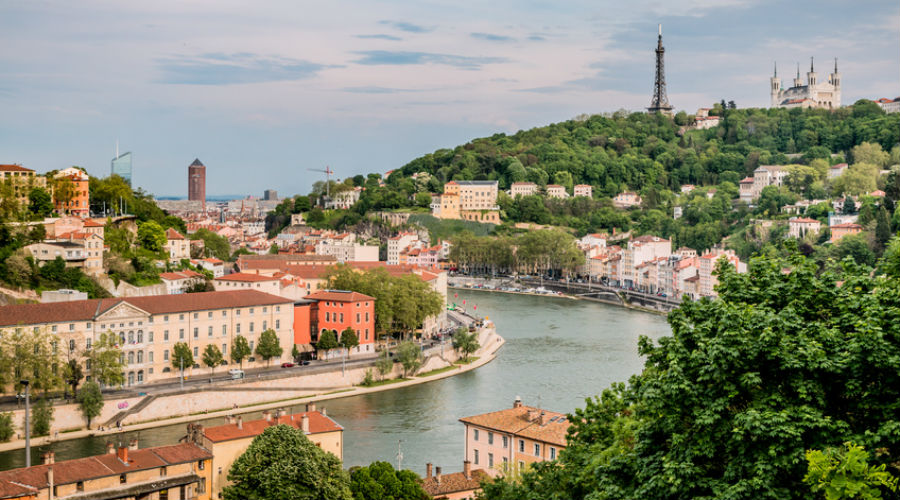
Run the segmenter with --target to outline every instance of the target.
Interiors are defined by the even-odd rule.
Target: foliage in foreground
[[[860,499],[865,500],[881,500],[883,488],[893,492],[897,490],[898,479],[885,470],[885,464],[872,468],[868,463],[869,455],[861,446],[845,443],[844,447],[808,451],[806,457],[809,465],[808,472],[804,480],[815,491],[824,492],[826,500]]]
[[[848,441],[880,452],[872,457],[872,467],[891,466],[900,456],[900,309],[900,280],[898,276],[871,276],[870,269],[844,261],[821,270],[803,256],[795,255],[788,260],[754,259],[745,275],[720,266],[720,299],[686,303],[668,316],[673,333],[656,344],[643,337],[639,350],[646,359],[645,370],[625,384],[615,384],[574,413],[567,446],[558,461],[536,465],[517,482],[499,481],[485,486],[484,499],[645,499],[806,499],[819,498],[804,482],[807,450],[835,448]]]
[[[422,488],[418,477],[414,472],[407,470],[397,471],[389,462],[377,461],[368,466],[351,468],[350,473],[350,487],[355,500],[382,500],[386,499],[399,500],[426,500],[430,498]]]

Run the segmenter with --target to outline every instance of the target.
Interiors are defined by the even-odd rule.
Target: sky
[[[95,176],[108,176],[116,148],[134,153],[134,184],[159,196],[187,196],[187,166],[197,157],[207,166],[207,195],[262,195],[263,189],[276,189],[281,196],[305,192],[323,175],[309,170],[330,166],[339,178],[394,169],[423,154],[500,132],[513,133],[586,114],[646,108],[652,93],[657,24],[662,23],[669,101],[678,109],[692,112],[725,98],[742,108],[769,105],[769,81],[775,64],[788,85],[799,61],[804,78],[812,56],[822,81],[839,58],[845,106],[860,98],[900,97],[900,5],[894,0],[845,1],[667,0],[521,0],[313,1],[156,0],[152,2],[0,0],[0,163],[16,163],[40,172],[78,164]]]

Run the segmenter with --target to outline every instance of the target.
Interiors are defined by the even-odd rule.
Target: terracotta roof
[[[632,239],[631,242],[644,243],[649,243],[656,242],[658,243],[670,241],[657,236],[649,235],[644,235]]]
[[[808,218],[797,218],[789,221],[789,223],[820,223],[820,221],[814,219]]]
[[[33,170],[20,166],[22,165],[10,164],[0,164],[0,171],[7,172],[34,172]]]
[[[116,454],[106,454],[71,460],[57,462],[51,465],[37,465],[26,468],[13,469],[0,472],[0,484],[10,481],[22,486],[34,488],[48,488],[47,470],[52,467],[53,471],[54,484],[69,484],[109,476],[117,476],[121,474],[188,462],[211,459],[213,454],[192,443],[181,444],[135,450],[128,450],[128,464],[121,461]],[[0,492],[7,493],[4,485],[0,487]]]
[[[184,236],[182,235],[174,229],[169,227],[166,231],[166,238],[169,240],[183,240]]]
[[[202,259],[205,261],[212,264],[216,265],[220,264],[224,264],[225,263],[221,260],[214,258],[209,258],[205,259]]]
[[[512,186],[536,186],[536,184],[532,182],[515,182],[510,185]]]
[[[160,274],[160,278],[166,280],[172,281],[173,280],[187,279],[198,278],[203,278],[203,275],[194,271],[188,269],[188,270],[174,272],[162,273]]]
[[[685,279],[684,281],[687,282],[697,282],[699,279],[699,275],[694,275],[694,276],[686,278]]]
[[[250,282],[254,282],[273,281],[278,279],[274,277],[248,273],[235,273],[216,278],[216,281],[227,281]]]
[[[279,423],[300,429],[303,414],[309,417],[310,434],[316,434],[330,432],[342,431],[343,427],[330,418],[317,411],[298,413],[290,416],[284,416],[277,420],[273,417],[271,422],[264,419],[243,422],[240,429],[236,424],[227,424],[203,429],[203,433],[206,438],[214,442],[221,442],[257,436],[269,427]]]
[[[848,167],[848,164],[846,163],[838,163],[840,164],[836,164],[830,167],[832,169],[842,169]]]
[[[436,498],[442,495],[472,491],[479,489],[482,481],[490,479],[490,476],[483,469],[475,469],[470,472],[470,478],[466,478],[464,472],[460,472],[448,474],[442,474],[439,484],[436,476],[428,477],[421,479],[423,489],[432,497]]]
[[[91,219],[85,219],[84,222],[84,227],[105,227],[105,224],[97,222]]]
[[[85,300],[53,303],[21,304],[0,307],[0,326],[11,326],[21,324],[42,324],[60,322],[91,321],[120,303],[127,303],[151,314],[173,313],[241,307],[282,304],[291,302],[287,299],[254,290],[236,290],[232,291],[207,292],[187,294]]]
[[[374,298],[358,292],[338,290],[326,290],[313,293],[306,296],[305,298],[309,300],[321,300],[341,302],[353,302],[365,300],[374,300]]]
[[[461,418],[460,422],[525,437],[531,439],[561,446],[566,446],[566,435],[570,425],[564,414],[522,405],[524,406],[515,407],[474,416]],[[528,417],[529,411],[535,411],[539,414],[544,413],[549,422],[541,425],[539,416],[530,421]]]
[[[852,223],[841,223],[843,224],[839,224],[835,225],[829,227],[832,229],[838,228],[841,229],[862,229],[862,226],[858,224]]]
[[[749,183],[753,183],[754,181],[755,180],[751,177],[746,177],[739,182],[742,184]]]

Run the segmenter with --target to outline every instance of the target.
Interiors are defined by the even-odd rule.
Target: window
[[[236,309],[235,314],[238,316],[240,316],[241,311],[240,309]]]
[[[254,308],[250,308],[249,310],[249,314],[252,315],[254,314]]]
[[[267,321],[264,320],[262,324],[262,329],[263,331],[267,330]]]
[[[137,351],[137,363],[143,363],[143,351]]]
[[[550,455],[550,459],[552,460],[556,459],[556,450],[554,447],[550,447],[549,450]]]
[[[120,483],[121,484],[125,484],[127,481],[126,474],[121,474],[119,479]]]
[[[214,327],[210,326],[208,328],[208,337],[212,337],[213,335],[213,328]]]
[[[478,465],[479,463],[479,450],[474,450],[474,464]]]
[[[193,313],[193,319],[198,319],[198,313],[194,312],[196,313]]]
[[[74,323],[70,324],[69,325],[69,331],[74,331],[75,327]]]
[[[182,328],[180,329],[179,330],[179,339],[184,339],[184,329]]]
[[[494,436],[492,432],[488,432],[488,444],[493,446]]]
[[[493,468],[494,462],[492,453],[488,453],[488,466],[489,468]]]
[[[153,343],[154,339],[154,336],[152,331],[151,331],[149,332],[148,333],[148,343]]]
[[[57,332],[57,325],[53,325],[51,328],[52,332]]]
[[[209,313],[208,311],[208,317],[210,320],[213,316],[213,314],[211,310]]]
[[[69,340],[69,350],[70,352],[75,350],[75,341],[73,340]]]
[[[330,312],[326,312],[326,321],[331,321],[330,316],[331,313]]]
[[[167,342],[169,341],[169,332],[170,331],[166,330],[164,332],[164,341]]]
[[[134,364],[134,353],[133,351],[129,351],[127,355],[128,360],[128,364]]]
[[[367,311],[365,314],[365,321],[368,322],[369,320],[369,314]]]
[[[222,317],[227,317],[227,311],[223,310],[222,313]]]
[[[148,351],[148,362],[153,363],[154,359],[154,352],[152,351]]]
[[[502,456],[502,460],[504,471],[508,468],[508,458],[504,456],[503,458]]]
[[[252,333],[254,332],[254,324],[255,323],[251,322],[249,324],[249,332]]]
[[[164,322],[168,322],[169,321],[169,317],[168,315],[164,315]]]
[[[360,313],[356,313],[356,322],[359,323],[361,318],[361,317]]]
[[[474,429],[473,432],[473,437],[474,441],[478,441],[479,439],[479,431],[478,429]]]
[[[267,313],[267,307],[263,307],[262,311],[263,313]]]
[[[138,330],[137,335],[137,343],[143,343],[143,334],[142,330]]]
[[[92,345],[92,340],[91,338],[87,338],[86,341],[86,349],[89,350],[91,349]]]
[[[193,331],[193,335],[194,339],[198,339],[199,337],[199,329],[198,327],[194,327]]]
[[[167,468],[166,466],[162,466],[161,468],[160,466],[160,476],[165,477],[167,474]]]
[[[222,335],[223,337],[227,336],[227,325],[222,325]]]
[[[198,351],[198,347],[195,346],[193,349],[193,354],[195,357],[199,355]]]
[[[519,470],[523,470],[525,466],[525,465],[524,461],[520,461],[519,460],[518,465]]]
[[[91,358],[90,360],[89,358],[85,360],[85,366],[87,370],[90,370],[91,368]]]
[[[249,340],[249,345],[251,353],[254,349],[254,342],[252,339],[250,342]]]
[[[179,320],[184,320],[184,314],[179,314]]]
[[[508,446],[508,437],[506,436],[502,436],[502,446],[503,448],[507,448]]]
[[[197,464],[198,470],[205,470],[205,462],[204,460],[200,460]]]
[[[540,456],[540,444],[535,443],[534,446],[534,455],[536,456]]]
[[[164,350],[163,358],[165,362],[169,360],[169,350]]]
[[[343,323],[344,321],[344,314],[342,313],[340,313],[340,323]]]
[[[241,333],[241,325],[242,324],[238,323],[236,325],[236,333],[239,334]]]
[[[221,349],[223,356],[226,355],[227,355],[227,344],[223,343],[222,345],[222,349]]]
[[[280,306],[276,306],[275,309],[276,312],[280,312]]]
[[[275,322],[275,326],[276,330],[279,329],[280,329],[280,319],[276,319]]]
[[[524,440],[520,439],[519,442],[519,452],[524,453],[525,451],[525,444]]]
[[[138,384],[143,383],[144,375],[143,370],[139,370],[137,373],[137,382],[140,383]]]

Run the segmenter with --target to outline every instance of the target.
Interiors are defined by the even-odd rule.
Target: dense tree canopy
[[[389,462],[377,461],[367,466],[350,468],[350,486],[354,500],[429,500],[430,498],[422,488],[419,478],[414,472],[407,470],[397,471]]]

